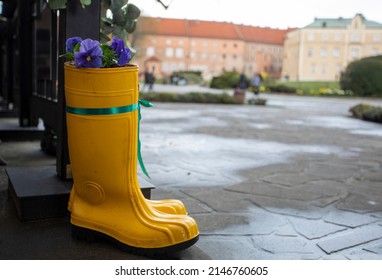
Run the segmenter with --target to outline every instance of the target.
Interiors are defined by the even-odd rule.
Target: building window
[[[372,54],[374,56],[378,56],[380,53],[378,49],[373,49]]]
[[[146,55],[147,57],[151,57],[155,55],[155,48],[153,47],[148,47],[146,50]]]
[[[321,70],[322,74],[326,74],[326,65],[324,64],[323,63],[322,68]]]
[[[381,37],[380,34],[374,34],[373,37],[373,42],[380,42],[381,41]]]
[[[336,48],[333,50],[333,57],[338,58],[340,55],[340,50]]]
[[[341,41],[341,34],[338,34],[338,33],[334,35],[334,40],[337,42]]]
[[[311,65],[311,73],[314,74],[316,73],[316,65],[317,64],[313,63]]]
[[[174,55],[174,49],[172,48],[166,48],[166,57],[173,57]]]
[[[190,56],[192,59],[196,58],[196,53],[193,51],[190,52]]]
[[[166,42],[167,45],[171,45],[172,44],[172,40],[171,39],[167,39]]]
[[[352,58],[356,58],[359,57],[359,49],[355,48],[354,47],[351,51],[351,56]]]
[[[308,48],[307,52],[307,56],[310,57],[314,56],[313,55],[313,49],[312,48]]]
[[[184,40],[179,40],[178,43],[179,45],[183,46],[184,44]]]
[[[327,49],[323,49],[325,48],[321,49],[320,54],[320,55],[322,58],[326,58],[327,56]]]
[[[177,48],[175,52],[175,56],[179,58],[183,57],[184,56],[184,52],[183,48]]]
[[[307,40],[310,41],[314,41],[314,33],[308,33],[307,36]]]
[[[322,36],[322,41],[326,42],[327,40],[328,42],[329,35],[327,33],[323,33]]]
[[[359,42],[361,38],[360,34],[356,33],[352,34],[351,35],[351,39],[350,37],[351,42]]]
[[[164,63],[166,62],[162,63],[162,69],[164,72],[168,72],[169,70],[169,68],[168,63]]]
[[[185,63],[179,63],[178,68],[180,71],[186,70],[185,69]]]

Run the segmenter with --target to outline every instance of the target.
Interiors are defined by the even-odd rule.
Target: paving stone
[[[382,237],[382,227],[378,226],[364,226],[366,227],[357,228],[352,230],[348,230],[340,233],[334,236],[318,242],[317,244],[322,250],[328,254],[354,247],[361,244],[367,243],[374,240],[381,239]]]
[[[377,254],[381,255],[382,258],[382,242],[381,244],[365,247],[363,250]]]
[[[260,248],[265,251],[275,254],[300,254],[300,256],[305,255],[314,255],[316,251],[315,247],[310,245],[306,241],[301,238],[297,237],[284,237],[271,235],[269,236],[258,236],[252,237],[254,243],[256,247]]]
[[[339,201],[336,206],[337,209],[360,213],[364,213],[382,211],[382,201],[379,200],[382,198],[375,197],[371,197],[359,194],[352,194],[347,197]]]
[[[221,188],[214,188],[192,188],[184,189],[183,192],[205,204],[209,207],[218,212],[226,212],[241,211],[253,207],[253,203],[248,199],[249,195],[236,193],[225,190]]]
[[[296,190],[292,188],[284,187],[268,183],[262,182],[248,182],[226,188],[225,189],[235,192],[250,194],[264,196],[273,197],[281,199],[296,200],[305,201],[307,202],[319,199],[322,195],[316,192],[312,192],[308,190],[306,191],[300,190]]]
[[[293,225],[296,231],[303,236],[310,240],[322,238],[322,237],[342,231],[343,231],[347,229],[344,227],[326,223],[324,221],[320,220],[312,220],[296,218],[289,218],[290,221]]]
[[[317,181],[312,181],[305,184],[300,185],[294,188],[297,192],[308,192],[315,193],[320,196],[320,197],[313,202],[314,205],[321,207],[325,207],[334,202],[342,198],[345,198],[348,194],[347,187],[344,183],[331,180],[315,180]]]
[[[203,215],[196,214],[192,217],[197,221],[198,227],[201,233],[205,234],[209,234],[217,232],[221,233],[225,229],[228,227],[233,228],[240,227],[240,229],[247,228],[247,231],[251,229],[244,226],[250,224],[246,215],[242,215],[238,213],[234,214],[222,213],[212,213],[210,214],[201,214]]]
[[[248,212],[229,214],[211,214],[198,216],[192,215],[197,220],[200,230],[204,233],[214,234],[235,235],[239,236],[242,235],[267,235],[271,234],[288,223],[287,219],[279,215],[275,215],[270,213],[254,211],[246,211]]]
[[[311,181],[313,179],[312,176],[308,176],[303,174],[297,173],[278,173],[262,178],[263,181],[275,184],[278,184],[289,187],[293,187],[297,185]]]
[[[324,178],[329,179],[344,180],[351,177],[359,170],[357,167],[350,165],[343,165],[330,163],[313,163],[305,170],[305,174],[308,176],[314,176],[319,178],[324,179]]]
[[[272,213],[275,213],[283,215],[292,216],[311,219],[320,219],[329,211],[309,204],[301,201],[293,200],[281,199],[265,197],[257,196],[249,196],[249,200],[259,207],[263,208]]]
[[[375,223],[373,222],[381,221],[381,219],[370,216],[372,215],[353,213],[355,212],[341,211],[337,211],[333,210],[335,211],[331,211],[328,215],[324,217],[324,221],[331,223],[348,227],[353,228],[368,224]]]
[[[382,199],[382,181],[369,181],[368,178],[364,178],[361,180],[353,180],[351,183],[351,189],[352,193],[359,194],[367,194],[369,195],[367,196],[380,198],[381,201]]]
[[[207,254],[214,260],[238,260],[255,259],[260,258],[258,255],[254,258],[254,253],[255,249],[254,244],[250,237],[236,237],[228,236],[230,237],[220,236],[205,236],[201,235],[197,244],[198,244],[199,248],[209,253]]]
[[[276,236],[295,237],[298,237],[299,234],[296,231],[290,223],[288,224],[278,228],[275,233]]]
[[[382,260],[382,255],[376,254],[371,252],[361,251],[357,251],[344,255],[350,260],[368,260],[366,261],[375,260]]]

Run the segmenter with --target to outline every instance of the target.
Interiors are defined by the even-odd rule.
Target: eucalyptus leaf
[[[127,18],[126,20],[126,16],[123,10],[119,9],[120,10],[115,10],[113,13],[113,23],[115,23],[117,25],[121,26],[125,25]]]
[[[67,5],[67,0],[49,0],[49,5],[50,9],[55,10],[62,9],[66,9]]]
[[[131,33],[133,33],[134,32],[136,28],[137,22],[135,21],[128,20],[125,25],[124,27],[126,31],[126,32]]]
[[[127,4],[126,7],[126,15],[128,20],[135,20],[139,18],[141,12],[139,8],[133,4]]]
[[[118,37],[119,38],[126,38],[127,35],[125,30],[121,27],[120,26],[116,26],[114,29],[113,34],[114,35]]]
[[[129,47],[130,53],[131,55],[130,60],[134,57],[137,52],[136,49],[135,49],[131,47]]]
[[[120,10],[121,8],[122,7],[126,5],[128,1],[129,0],[111,0],[110,9],[114,14],[115,9],[116,10]]]

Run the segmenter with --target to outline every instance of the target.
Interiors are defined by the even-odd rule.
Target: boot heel
[[[96,232],[92,230],[80,227],[73,225],[71,225],[71,233],[72,237],[81,241],[85,241],[91,243],[95,242],[98,238],[99,240],[99,236],[97,236],[97,232]]]

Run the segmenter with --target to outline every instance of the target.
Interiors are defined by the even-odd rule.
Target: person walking
[[[260,73],[256,72],[258,73],[253,74],[255,75],[251,78],[251,84],[253,91],[253,92],[256,96],[258,95],[260,91],[260,87],[263,81],[263,79]]]

